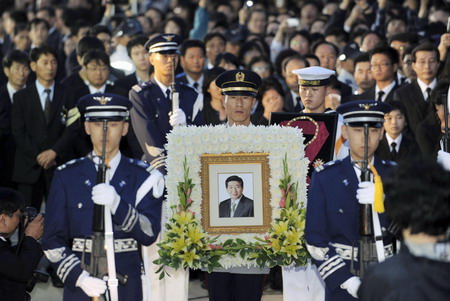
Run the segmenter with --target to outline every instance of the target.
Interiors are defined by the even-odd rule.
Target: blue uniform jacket
[[[169,123],[169,114],[172,110],[172,106],[171,102],[167,100],[166,96],[156,82],[151,81],[134,86],[130,92],[129,97],[133,105],[131,112],[132,125],[144,154],[145,160],[165,174],[165,170],[161,166],[161,162],[164,158],[164,146],[167,142],[166,135],[173,129]],[[176,83],[176,91],[179,92],[179,107],[182,109],[186,116],[187,125],[203,125],[204,123],[202,110],[194,116],[194,104],[197,100],[198,95],[195,89],[184,83]]]
[[[354,275],[350,271],[351,246],[357,243],[359,236],[359,204],[356,198],[356,192],[359,182],[349,156],[342,160],[332,161],[324,165],[313,173],[308,198],[305,233],[308,248],[321,276],[325,282],[327,288],[326,292],[327,300],[356,300],[344,289],[340,288],[341,284]],[[388,161],[382,161],[375,157],[374,165],[380,176],[385,175],[389,167],[396,163]],[[387,229],[389,225],[385,213],[379,215],[382,230]]]
[[[65,286],[64,293],[64,300],[89,300],[82,290],[74,285],[82,271],[80,263],[82,253],[72,251],[72,239],[77,238],[85,238],[92,234],[93,204],[91,197],[92,188],[96,185],[96,169],[94,164],[89,158],[81,158],[69,162],[59,167],[54,176],[47,205],[45,221],[44,235],[42,239],[42,246],[47,257]],[[112,217],[114,230],[114,239],[134,238],[139,244],[147,246],[154,242],[160,230],[161,210],[162,200],[154,198],[150,190],[144,182],[150,176],[146,169],[148,165],[140,161],[122,156],[119,164],[110,183],[115,188],[121,199],[116,212]],[[115,254],[117,273],[128,276],[128,281],[125,286],[119,285],[119,300],[142,300],[141,273],[141,259],[138,250]],[[145,197],[135,206],[137,191]],[[91,253],[87,253],[87,262]]]

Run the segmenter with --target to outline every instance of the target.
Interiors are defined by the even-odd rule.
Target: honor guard
[[[336,113],[331,108],[327,108],[325,100],[329,93],[330,78],[335,75],[335,71],[324,68],[322,67],[315,66],[304,68],[291,71],[299,77],[299,94],[304,107],[303,113]],[[339,116],[337,127],[334,154],[334,158],[345,158],[348,154],[348,148],[341,134],[341,127],[343,124],[341,116]]]
[[[383,134],[384,115],[391,110],[388,104],[372,101],[353,101],[340,106],[336,109],[344,117],[344,125],[342,131],[343,137],[349,141],[350,153],[345,159],[329,162],[319,167],[313,173],[308,198],[305,234],[308,250],[318,268],[319,273],[326,285],[326,300],[354,300],[361,280],[354,274],[358,274],[360,259],[358,251],[358,243],[361,239],[359,229],[360,224],[359,215],[360,204],[369,204],[378,209],[382,200],[377,198],[374,205],[374,195],[382,193],[379,186],[373,183],[373,178],[383,177],[393,163],[389,161],[382,161],[373,155]],[[389,242],[386,231],[389,225],[383,210],[373,211],[373,227],[377,237],[371,236],[373,250],[372,254],[376,254],[377,261],[382,261],[385,257],[392,254],[392,245],[388,243],[383,245],[383,236],[386,242]],[[360,182],[361,170],[366,157],[373,175],[369,181]],[[367,152],[365,155],[365,123],[368,129]],[[381,242],[381,248],[375,249],[375,241]]]
[[[149,60],[154,68],[154,77],[151,81],[136,85],[132,89],[129,96],[133,104],[131,115],[134,130],[144,153],[145,160],[165,174],[164,163],[165,157],[164,146],[166,142],[166,134],[170,132],[173,127],[189,125],[204,125],[202,110],[203,106],[203,100],[194,89],[187,84],[179,82],[175,83],[174,76],[179,57],[179,46],[182,38],[174,34],[161,34],[148,41],[144,47],[149,54]]]
[[[93,151],[86,157],[70,161],[58,167],[53,180],[47,205],[46,220],[42,245],[46,256],[64,284],[64,300],[88,300],[92,297],[108,294],[106,282],[100,277],[95,277],[83,269],[82,261],[89,265],[92,258],[93,241],[91,237],[93,230],[93,218],[94,204],[105,206],[112,219],[114,253],[108,260],[108,266],[111,258],[115,263],[117,278],[124,280],[118,287],[118,300],[143,300],[142,270],[144,265],[139,252],[141,246],[148,246],[154,242],[160,230],[160,226],[163,183],[161,174],[157,171],[148,172],[149,165],[144,162],[124,157],[119,150],[121,137],[127,135],[129,111],[131,103],[127,98],[113,94],[92,94],[82,97],[78,104],[79,112],[85,116],[85,129],[93,144]],[[96,184],[101,162],[106,162],[105,183]]]

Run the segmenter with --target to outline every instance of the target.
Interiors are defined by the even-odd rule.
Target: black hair
[[[70,31],[71,35],[76,36],[77,36],[81,28],[88,27],[92,26],[91,25],[88,21],[83,19],[78,19],[80,20],[76,20],[75,23],[70,26]]]
[[[4,187],[0,187],[0,214],[5,214],[9,216],[12,216],[18,209],[23,210],[26,204],[25,201],[24,197],[18,192],[12,189]]]
[[[305,54],[304,57],[308,63],[308,66],[310,66],[308,59],[313,59],[317,61],[320,67],[320,60],[315,54],[307,53],[309,54]]]
[[[226,71],[224,68],[220,67],[213,67],[205,72],[204,77],[202,89],[204,95],[209,95],[209,92],[207,91],[209,88],[211,82],[215,81],[217,77],[221,74]]]
[[[450,189],[448,189],[448,183],[450,183],[450,172],[447,171],[434,160],[422,158],[417,158],[403,162],[391,170],[388,177],[384,178],[385,205],[388,216],[399,225],[402,229],[409,228],[412,234],[423,233],[434,236],[447,234],[450,226]],[[422,176],[417,177],[418,173]]]
[[[105,48],[103,43],[98,38],[91,36],[85,36],[79,41],[76,47],[76,55],[82,58],[89,50],[97,49],[105,51]]]
[[[285,70],[287,65],[290,61],[297,60],[304,62],[305,66],[305,67],[309,67],[309,63],[304,56],[303,56],[296,52],[294,55],[288,57],[283,61],[282,66],[282,71],[284,71]]]
[[[94,26],[89,30],[89,35],[95,37],[99,34],[101,33],[105,33],[112,37],[112,33],[110,29],[106,26],[99,24],[98,24]]]
[[[54,17],[56,16],[55,9],[53,7],[47,6],[43,6],[45,7],[39,7],[41,8],[37,9],[37,12],[42,11],[46,11],[50,17]]]
[[[9,12],[9,18],[13,20],[16,24],[21,23],[28,23],[28,20],[26,12],[23,10],[13,10]]]
[[[178,26],[180,30],[180,34],[179,35],[182,39],[186,38],[187,34],[187,28],[188,26],[186,21],[182,18],[178,16],[171,16],[171,17],[166,19],[164,22],[163,29],[170,21],[174,22]]]
[[[312,53],[315,53],[318,47],[322,45],[326,45],[331,46],[334,51],[337,59],[339,55],[339,48],[335,45],[334,44],[324,40],[319,40],[319,41],[313,44],[312,47]]]
[[[292,49],[288,48],[283,50],[277,55],[274,65],[275,69],[275,70],[277,74],[281,75],[283,70],[283,66],[282,66],[285,59],[293,55],[299,54],[298,53],[298,52]]]
[[[264,62],[268,64],[269,66],[270,72],[272,75],[273,71],[273,67],[269,59],[263,56],[259,56],[261,57],[255,57],[250,61],[246,67],[249,70],[251,70],[253,65],[259,62]]]
[[[37,47],[32,49],[30,53],[30,61],[33,62],[37,62],[41,56],[45,54],[49,54],[53,55],[56,60],[58,58],[57,53],[55,49],[49,46],[40,46],[42,47]]]
[[[207,43],[214,38],[218,37],[219,38],[226,44],[227,41],[224,35],[218,32],[214,32],[206,34],[204,38],[204,41],[205,47]]]
[[[367,53],[363,53],[359,55],[354,59],[354,65],[356,66],[357,63],[365,62],[369,62],[370,64],[370,55]]]
[[[396,100],[392,100],[394,101],[390,101],[389,104],[391,108],[391,112],[395,110],[397,110],[405,116],[405,119],[407,115],[406,113],[406,109],[403,104],[400,101]]]
[[[225,182],[225,186],[226,188],[228,187],[228,183],[232,181],[235,181],[240,183],[241,187],[244,187],[243,179],[236,175],[235,175],[228,177]]]
[[[397,50],[389,46],[385,46],[381,47],[376,47],[370,51],[370,59],[376,54],[382,54],[388,57],[389,60],[392,65],[400,63],[399,62],[399,58]]]
[[[216,57],[214,62],[214,66],[216,67],[219,66],[222,61],[226,61],[225,62],[234,64],[236,67],[236,69],[238,69],[240,65],[238,60],[236,56],[234,54],[227,52],[223,52],[225,53],[219,53]]]
[[[97,49],[92,49],[87,52],[82,58],[83,64],[85,66],[91,62],[93,61],[98,62],[96,63],[101,62],[105,64],[105,65],[109,67],[110,65],[110,60],[108,55],[105,51]]]
[[[389,38],[389,43],[390,45],[393,41],[397,41],[404,42],[411,44],[415,44],[418,43],[418,38],[417,34],[407,32],[403,32],[394,35]]]
[[[181,56],[185,56],[188,49],[191,48],[200,48],[202,51],[204,56],[206,56],[206,52],[205,45],[202,41],[198,40],[189,39],[184,41],[183,42],[180,46],[180,48]]]
[[[285,94],[281,85],[278,80],[277,80],[273,78],[262,79],[262,83],[258,90],[258,92],[256,96],[256,99],[262,101],[262,99],[265,93],[273,88],[284,100]]]
[[[299,30],[301,31],[296,31],[290,35],[288,42],[288,45],[290,45],[292,39],[297,36],[301,36],[307,40],[309,45],[311,45],[311,38],[309,32],[305,30]]]
[[[244,43],[243,43],[239,50],[238,59],[239,62],[243,63],[247,52],[251,51],[252,50],[257,50],[260,54],[260,56],[266,56],[266,53],[262,46],[258,43],[254,41],[249,41]]]
[[[50,26],[49,23],[44,19],[36,18],[32,20],[28,23],[28,29],[30,30],[35,26],[39,25],[40,24],[44,24],[48,32],[49,28],[50,30]]]
[[[3,59],[3,67],[6,68],[10,68],[14,62],[25,65],[28,67],[30,62],[28,55],[24,52],[19,50],[11,50]]]
[[[14,32],[13,35],[15,36],[21,32],[25,30],[28,31],[29,31],[29,27],[28,24],[23,23],[19,23],[17,24],[16,24],[14,28]]]
[[[138,35],[133,38],[128,42],[126,47],[127,49],[128,56],[131,57],[131,52],[133,47],[140,45],[145,46],[146,43],[148,39],[145,35]]]
[[[436,59],[439,63],[440,54],[438,49],[436,46],[429,42],[424,43],[420,44],[414,48],[412,52],[412,56],[413,62],[416,62],[416,56],[417,52],[421,51],[434,52],[436,55]]]

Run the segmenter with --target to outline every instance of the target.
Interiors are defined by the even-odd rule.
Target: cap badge
[[[94,100],[98,101],[101,105],[105,105],[107,102],[111,101],[112,97],[107,97],[104,96],[100,97],[93,97]]]
[[[236,81],[240,82],[244,81],[245,75],[243,72],[238,72],[236,75]]]
[[[369,111],[371,107],[376,106],[376,103],[366,103],[362,104],[359,104],[360,107],[366,111]]]
[[[164,35],[163,37],[166,41],[170,42],[174,37],[174,35]]]

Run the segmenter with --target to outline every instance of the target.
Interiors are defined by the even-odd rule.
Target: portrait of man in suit
[[[230,197],[219,204],[219,218],[232,217],[254,217],[254,204],[252,199],[248,198],[243,194],[244,188],[244,183],[242,178],[236,175],[232,175],[226,179],[225,184],[226,189]]]

